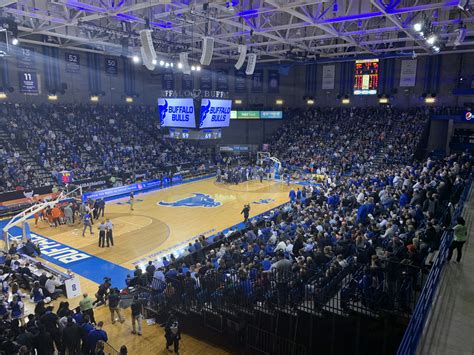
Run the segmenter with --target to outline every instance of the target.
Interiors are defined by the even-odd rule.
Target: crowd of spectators
[[[211,162],[213,158],[208,149],[202,148],[199,144],[188,141],[167,140],[163,138],[164,131],[160,129],[154,108],[137,106],[52,105],[48,104],[36,105],[4,104],[0,110],[0,125],[9,135],[11,140],[33,157],[36,162],[55,179],[58,171],[73,171],[75,179],[83,179],[104,176],[132,176],[139,173],[154,174],[158,171],[169,174],[173,166],[181,166],[188,163],[196,167]],[[14,169],[13,163],[9,170],[2,174],[2,179],[9,180],[9,185],[27,187],[50,183],[51,179],[37,180],[25,175],[23,169]],[[21,158],[17,157],[18,165],[21,165]],[[9,189],[2,184],[2,189]],[[12,174],[16,179],[11,179]]]
[[[20,154],[9,142],[2,142],[0,145],[0,193],[2,192],[23,189],[27,184],[31,184],[38,187],[42,181],[38,173],[31,165],[24,161],[23,157]]]
[[[322,302],[320,296],[334,278],[354,271],[355,289],[347,288],[343,294],[345,301],[358,295],[366,305],[377,305],[410,313],[416,286],[420,287],[420,277],[426,256],[438,249],[442,234],[450,222],[450,206],[456,204],[470,176],[473,159],[469,154],[451,156],[439,161],[430,160],[401,167],[397,165],[358,177],[340,178],[322,187],[304,187],[295,200],[273,211],[262,220],[253,220],[246,229],[218,236],[210,246],[204,237],[190,243],[181,257],[164,258],[148,265],[145,271],[137,269],[133,278],[126,281],[129,285],[151,286],[153,301],[179,307],[183,306],[240,302],[244,301],[253,304],[281,306],[302,304],[316,306],[316,302]],[[388,298],[390,302],[376,302],[374,298],[381,299]]]
[[[293,119],[279,130],[269,144],[272,155],[281,160],[284,167],[300,168],[307,172],[322,174],[327,173],[340,173],[363,172],[380,167],[380,163],[376,161],[377,153],[386,148],[383,164],[402,163],[408,163],[413,157],[413,153],[425,122],[429,119],[430,110],[421,109],[401,110],[387,106],[374,108],[318,108],[293,112]]]

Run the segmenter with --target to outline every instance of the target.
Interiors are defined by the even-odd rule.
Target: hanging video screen
[[[366,60],[357,60],[355,64],[354,92],[354,95],[374,95],[377,93],[379,78],[379,59],[368,59]]]

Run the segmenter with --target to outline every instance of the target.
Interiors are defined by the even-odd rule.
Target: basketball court
[[[277,181],[265,181],[261,182],[254,180],[234,185],[217,183],[213,177],[136,195],[133,212],[127,198],[116,199],[108,202],[105,209],[105,218],[110,218],[114,226],[114,247],[102,248],[98,247],[98,225],[102,218],[94,221],[92,236],[88,230],[82,237],[83,225],[77,223],[73,226],[62,225],[56,228],[50,227],[48,223],[39,221],[38,226],[30,222],[31,230],[34,239],[35,235],[46,243],[58,242],[54,247],[58,250],[69,247],[89,255],[89,259],[65,264],[53,256],[58,253],[45,251],[43,257],[54,264],[70,269],[76,273],[98,283],[105,276],[111,276],[120,284],[136,265],[144,266],[147,262],[173,253],[178,254],[191,242],[201,235],[208,237],[238,226],[243,220],[241,213],[244,204],[251,204],[250,218],[263,213],[288,201],[288,192],[292,187]]]

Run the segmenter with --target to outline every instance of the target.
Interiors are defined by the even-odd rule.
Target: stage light
[[[434,46],[433,49],[434,52],[438,53],[440,50],[441,49],[437,46]]]
[[[418,32],[421,32],[422,28],[422,24],[421,23],[418,23],[414,24],[414,30]]]
[[[95,96],[91,96],[90,99],[91,102],[97,102],[99,101],[99,97],[94,95]]]
[[[312,99],[308,99],[307,102],[308,105],[314,105],[315,101]]]
[[[426,41],[427,44],[432,45],[434,44],[437,38],[435,35],[431,35]]]
[[[350,100],[351,99],[346,98],[342,99],[342,104],[350,104]]]
[[[131,97],[126,97],[125,101],[128,103],[133,103],[133,98]]]
[[[47,98],[48,98],[48,100],[52,101],[56,101],[58,100],[58,96],[53,94],[49,94]]]
[[[138,63],[140,62],[140,58],[136,55],[135,55],[131,57],[133,58],[132,59],[133,63],[137,64]]]
[[[177,65],[178,69],[182,69],[183,68],[183,64],[180,62],[179,61]]]
[[[13,38],[12,40],[12,44],[14,45],[18,45],[19,41],[17,38]]]
[[[171,62],[170,65],[170,67],[174,68],[172,67],[174,67],[174,63]]]
[[[171,65],[167,62],[165,64],[166,69],[167,68]]]
[[[238,105],[242,104],[242,100],[240,99],[235,99],[234,102],[237,106]]]
[[[0,99],[6,99],[7,97],[6,93],[4,92],[0,92]]]
[[[383,97],[379,99],[379,104],[387,104],[389,103],[389,99],[387,98],[383,98]]]
[[[425,103],[428,104],[432,104],[436,102],[436,98],[434,97],[426,97],[425,99]]]
[[[194,71],[196,70],[196,67],[195,66],[191,66],[191,70]]]
[[[156,65],[157,64],[157,60],[155,59],[153,59],[152,62],[153,65]]]
[[[275,103],[277,104],[275,105],[283,105],[283,100],[281,99],[277,99]]]
[[[160,66],[164,66],[165,62],[162,60],[159,62]]]
[[[196,71],[201,71],[201,66],[196,66]]]

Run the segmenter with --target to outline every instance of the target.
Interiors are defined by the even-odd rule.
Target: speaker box
[[[238,70],[242,67],[245,61],[247,52],[247,46],[245,45],[239,45],[238,48],[239,56],[238,60],[235,65],[235,68]]]
[[[204,37],[203,39],[202,54],[200,61],[201,65],[209,65],[211,62],[213,53],[214,45],[214,38],[210,37]]]
[[[155,50],[153,44],[152,37],[151,32],[152,34],[152,30],[142,30],[139,32],[141,44],[142,49],[143,47],[142,58],[144,53],[147,59],[150,63],[157,58]]]
[[[257,59],[257,55],[254,53],[252,53],[248,55],[248,58],[246,70],[246,75],[252,75],[254,72],[256,64]]]
[[[188,59],[188,54],[187,52],[183,52],[179,54],[179,60],[183,67],[182,68],[183,73],[187,75],[191,74],[191,70]]]
[[[145,52],[145,51],[144,47],[140,47],[140,50],[143,64],[144,64],[147,69],[152,71],[153,70],[155,69],[155,66],[151,60],[150,61]]]

